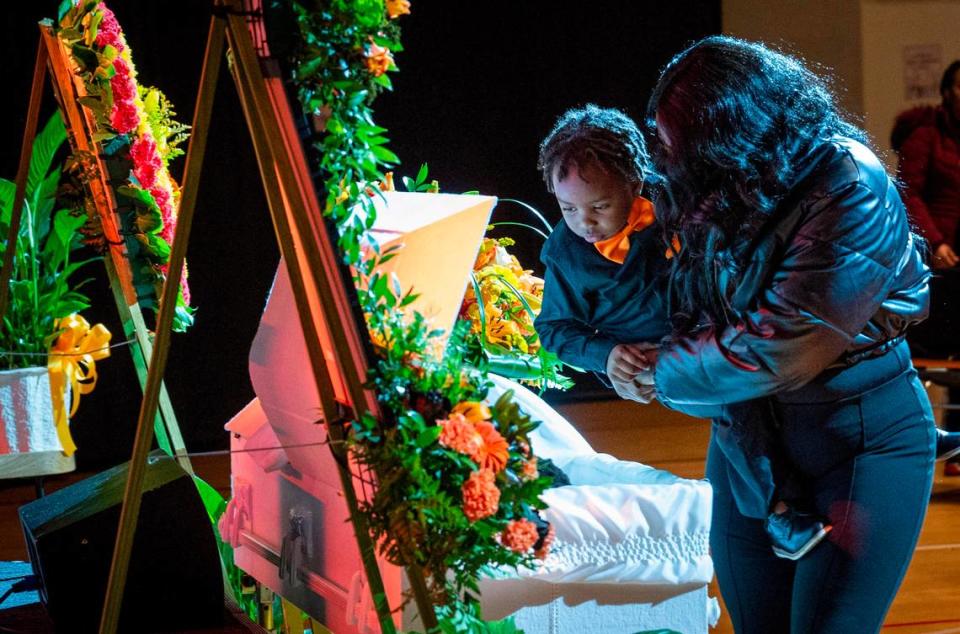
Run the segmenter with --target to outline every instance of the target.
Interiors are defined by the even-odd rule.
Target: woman
[[[660,142],[654,158],[666,182],[658,211],[668,237],[683,245],[671,271],[674,331],[660,349],[653,378],[659,400],[666,406],[697,416],[722,419],[735,405],[757,400],[769,404],[786,455],[808,482],[812,511],[828,518],[833,527],[829,537],[798,562],[775,557],[760,522],[739,514],[729,487],[729,464],[712,439],[706,469],[715,494],[711,547],[723,596],[737,632],[848,633],[878,631],[908,566],[921,527],[932,482],[935,436],[930,405],[912,367],[903,337],[908,326],[926,316],[928,271],[915,244],[900,197],[876,156],[863,143],[863,133],[840,117],[829,88],[797,60],[756,44],[725,37],[710,37],[690,47],[667,65],[651,98],[648,113]]]

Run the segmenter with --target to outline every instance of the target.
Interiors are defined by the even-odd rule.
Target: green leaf
[[[0,221],[5,227],[9,227],[12,214],[13,202],[16,187],[14,182],[9,180],[0,178]],[[6,240],[5,232],[0,239]]]
[[[156,233],[162,230],[163,226],[163,219],[158,207],[154,206],[149,209],[137,214],[135,224],[138,230],[144,233]]]
[[[371,283],[372,285],[370,290],[374,293],[375,297],[380,298],[384,297],[388,291],[388,278],[383,275],[375,274]]]
[[[150,192],[142,188],[130,186],[121,186],[116,189],[118,194],[130,200],[138,207],[143,208],[160,213],[159,208]]]
[[[532,355],[522,355],[514,353],[505,354],[488,354],[489,371],[506,378],[533,380],[541,378],[541,368],[539,359]]]
[[[379,145],[370,146],[370,151],[381,161],[391,164],[396,164],[400,162],[399,158],[395,153],[383,146]]]
[[[79,43],[74,43],[71,47],[71,52],[74,57],[83,70],[92,71],[96,69],[99,65],[99,59],[95,51]]]
[[[78,99],[79,103],[95,114],[104,115],[106,111],[104,102],[101,98],[92,96],[83,96]],[[97,140],[97,133],[94,133],[94,140]]]
[[[26,187],[27,196],[32,198],[32,193],[38,188],[49,172],[56,152],[67,138],[64,123],[58,111],[49,119],[40,132],[34,139]]]
[[[74,0],[61,0],[58,7],[57,18],[58,22],[61,22],[69,11],[72,9],[75,3]]]
[[[417,437],[416,444],[422,448],[426,448],[436,442],[441,432],[441,428],[438,424],[434,426],[429,427],[420,432]]]
[[[402,290],[399,278],[395,273],[391,272],[391,279],[394,292],[397,297],[403,296]]]
[[[114,139],[117,135],[112,132],[104,130],[99,130],[93,133],[92,137],[94,141],[100,143]]]
[[[420,185],[426,182],[429,172],[428,163],[423,163],[420,167],[418,173],[416,177],[416,185]]]

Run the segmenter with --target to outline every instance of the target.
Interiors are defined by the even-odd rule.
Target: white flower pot
[[[63,450],[55,426],[48,371],[45,366],[12,370],[0,371],[0,422],[3,432],[0,436],[0,454],[23,453],[25,452]]]

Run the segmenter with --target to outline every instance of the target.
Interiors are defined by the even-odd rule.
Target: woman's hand
[[[943,243],[935,250],[933,261],[933,268],[949,268],[955,266],[960,260],[960,259],[951,246],[947,243]]]

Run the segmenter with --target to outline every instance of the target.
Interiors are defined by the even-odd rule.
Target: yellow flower
[[[481,244],[476,261],[474,265],[474,270],[479,271],[492,262],[493,262],[496,256],[496,249],[497,245],[496,241],[490,238],[484,238]]]
[[[409,0],[386,0],[386,8],[387,14],[390,19],[394,19],[402,15],[410,14],[410,8],[411,4]]]
[[[497,319],[488,321],[488,339],[493,343],[513,348],[514,336],[519,334],[519,328],[516,322]]]

